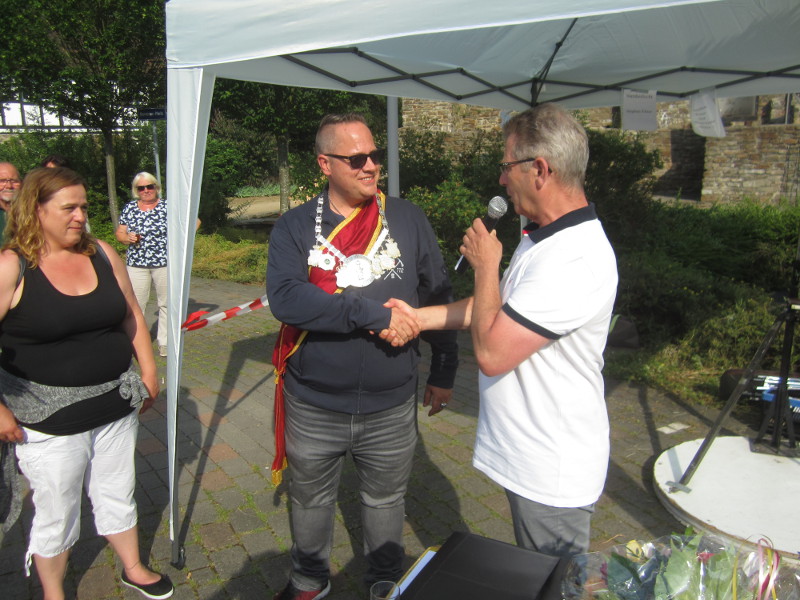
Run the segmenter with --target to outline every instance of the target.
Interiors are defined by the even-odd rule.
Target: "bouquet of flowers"
[[[714,537],[705,535],[694,535],[690,530],[684,535],[673,535],[646,543],[632,541],[625,545],[615,547],[606,553],[590,553],[575,557],[569,566],[563,584],[563,599],[568,600],[800,600],[800,571],[785,562],[766,540],[760,540],[755,551],[737,549]]]

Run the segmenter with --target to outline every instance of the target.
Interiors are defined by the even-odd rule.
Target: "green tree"
[[[43,105],[53,112],[75,120],[84,126],[101,133],[106,167],[109,208],[114,224],[118,219],[114,139],[114,132],[122,125],[130,124],[136,117],[133,107],[164,105],[166,92],[164,3],[156,0],[129,0],[125,2],[110,0],[77,0],[59,3],[42,0],[5,0],[4,12],[6,31],[0,38],[0,98],[21,97],[27,101]]]
[[[281,194],[280,205],[282,213],[288,210],[290,183],[290,153],[295,152],[307,153],[313,149],[314,138],[320,119],[326,114],[336,112],[363,112],[374,132],[385,130],[385,102],[383,98],[346,92],[300,88],[230,80],[218,80],[215,91],[214,106],[226,115],[240,121],[246,128],[265,134],[265,142],[269,143],[274,140]]]

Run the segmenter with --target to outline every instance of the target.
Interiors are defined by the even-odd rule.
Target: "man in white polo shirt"
[[[475,296],[454,304],[422,308],[415,311],[422,330],[470,328],[479,369],[480,411],[473,464],[507,490],[518,545],[556,556],[568,556],[589,551],[591,514],[604,486],[609,458],[609,427],[601,372],[605,345],[617,287],[616,259],[593,207],[585,197],[583,185],[588,157],[588,139],[582,126],[566,111],[553,104],[543,104],[513,117],[504,127],[505,149],[500,178],[517,213],[530,221],[501,281],[498,274],[502,253],[501,242],[477,219],[466,233],[461,251],[475,271]],[[401,306],[393,300],[388,306]]]

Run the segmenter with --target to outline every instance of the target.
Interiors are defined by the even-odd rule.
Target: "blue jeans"
[[[412,465],[417,437],[416,412],[416,395],[397,407],[373,414],[353,415],[330,411],[312,406],[287,393],[285,397],[286,420],[285,425],[286,449],[291,475],[289,487],[291,506],[290,520],[293,534],[292,558],[293,566],[292,582],[299,590],[315,590],[324,586],[330,575],[329,566],[336,502],[344,457],[349,452],[352,457],[360,483],[359,487],[364,535],[364,550],[368,566],[365,580],[368,584],[380,580],[398,580],[403,574],[404,550],[402,536],[405,515],[404,500]]]
[[[588,552],[590,541],[590,523],[594,508],[594,504],[582,507],[570,508],[552,507],[523,497],[507,489],[505,489],[511,510],[516,542],[519,546],[550,555],[568,557]]]

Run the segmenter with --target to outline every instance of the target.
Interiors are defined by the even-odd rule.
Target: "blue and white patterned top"
[[[128,266],[143,268],[152,268],[163,267],[167,265],[167,208],[166,199],[161,198],[153,209],[145,211],[139,209],[137,200],[130,201],[123,208],[119,221],[120,225],[126,225],[128,231],[138,233],[141,237],[139,243],[129,245],[126,254],[126,262]]]

